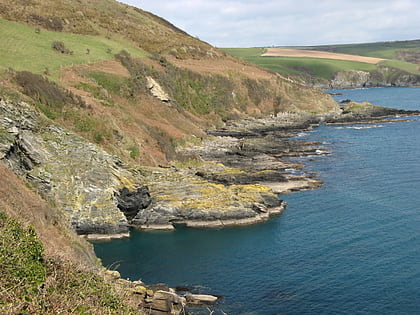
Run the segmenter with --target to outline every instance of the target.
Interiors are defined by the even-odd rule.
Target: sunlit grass
[[[2,42],[0,46],[0,67],[11,68],[17,71],[27,70],[36,73],[43,73],[48,69],[49,74],[54,78],[58,77],[59,71],[61,67],[75,64],[81,64],[113,58],[114,54],[117,53],[123,49],[128,51],[133,57],[140,57],[148,55],[144,51],[136,47],[129,42],[121,40],[119,41],[111,40],[98,36],[91,36],[41,30],[38,32],[33,28],[22,24],[0,19],[0,35]],[[63,54],[51,48],[54,41],[60,41],[64,43],[65,47],[73,52],[72,54]]]

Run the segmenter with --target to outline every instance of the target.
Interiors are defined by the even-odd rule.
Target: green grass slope
[[[0,36],[2,44],[0,47],[0,67],[7,68],[11,68],[17,71],[27,70],[36,73],[42,73],[48,68],[51,75],[55,78],[58,76],[60,68],[64,66],[76,64],[81,64],[114,58],[114,54],[122,50],[127,50],[133,57],[142,57],[148,55],[145,51],[136,47],[127,40],[111,40],[100,36],[84,35],[43,30],[36,32],[35,28],[25,25],[5,20],[0,18]],[[56,41],[60,41],[64,43],[65,47],[73,52],[72,54],[65,54],[53,49],[52,44]]]
[[[297,74],[304,72],[317,77],[328,79],[332,77],[337,71],[344,70],[353,70],[351,69],[370,71],[376,69],[376,66],[371,64],[365,63],[339,60],[312,58],[288,57],[250,57],[246,60],[252,62],[271,70],[283,74],[290,74],[292,73]]]
[[[211,46],[187,34],[170,23],[157,16],[137,8],[112,0],[68,0],[64,1],[50,0],[38,0],[18,1],[0,0],[0,17],[5,19],[22,23],[43,29],[52,30],[60,32],[89,35],[98,35],[108,38],[125,38],[150,53],[155,54],[162,54],[170,51],[174,54],[206,54],[210,50],[215,51]],[[192,50],[186,52],[179,49],[186,47]]]

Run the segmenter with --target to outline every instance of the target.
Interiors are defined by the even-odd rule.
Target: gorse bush
[[[46,273],[43,263],[43,246],[39,241],[33,227],[29,227],[25,229],[15,220],[8,217],[2,212],[0,212],[0,270],[2,286],[2,298],[6,297],[12,292],[20,292],[21,295],[26,298],[35,293],[39,285],[45,281]]]
[[[110,284],[94,273],[83,269],[69,261],[58,258],[45,258],[43,247],[32,227],[24,228],[18,221],[7,216],[0,210],[0,314],[137,314],[136,310],[125,304],[121,297]]]
[[[45,111],[47,107],[50,112],[59,111],[66,105],[73,105],[79,107],[85,107],[86,105],[84,101],[80,97],[75,95],[69,91],[59,86],[55,83],[40,75],[32,73],[28,71],[21,71],[16,73],[15,77],[16,81],[23,89],[23,93],[32,98],[37,103],[42,104],[41,110]]]
[[[52,44],[52,48],[57,51],[63,54],[67,54],[72,55],[73,53],[73,51],[72,51],[65,47],[65,46],[64,42],[60,41],[54,41]]]

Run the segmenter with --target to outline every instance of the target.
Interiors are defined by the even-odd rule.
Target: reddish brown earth
[[[326,59],[343,60],[361,62],[365,63],[376,64],[386,59],[370,57],[361,56],[346,54],[328,52],[302,49],[280,48],[267,48],[267,51],[260,56],[267,57],[296,57],[319,58]]]
[[[8,215],[17,219],[26,226],[33,225],[44,246],[46,255],[49,256],[59,257],[79,263],[87,267],[95,266],[97,260],[92,247],[88,242],[78,236],[71,230],[64,226],[61,215],[36,193],[27,187],[23,181],[4,165],[0,164],[0,172],[2,180],[0,187],[0,209]]]

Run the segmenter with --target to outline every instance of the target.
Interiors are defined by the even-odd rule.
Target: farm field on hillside
[[[420,51],[420,40],[414,40],[412,41],[388,42],[359,44],[337,45],[282,47],[229,48],[222,48],[225,52],[270,70],[283,74],[311,76],[326,79],[331,79],[337,71],[346,70],[351,70],[374,71],[383,66],[392,68],[416,75],[420,75],[420,68],[418,64],[397,60],[398,51]]]
[[[382,58],[368,57],[348,54],[336,53],[324,51],[296,49],[290,48],[267,48],[266,52],[261,55],[263,57],[294,57],[317,58],[326,59],[343,60],[361,62],[367,63],[376,64],[385,59]]]
[[[137,48],[129,42],[125,40],[111,40],[98,36],[80,35],[68,33],[43,30],[38,32],[32,27],[2,19],[0,19],[0,37],[2,41],[0,48],[0,67],[8,68],[12,68],[17,71],[28,70],[37,73],[43,73],[47,68],[51,75],[56,78],[58,74],[60,67],[75,64],[81,64],[113,58],[114,55],[123,49],[127,50],[133,57],[142,57],[148,55],[142,50]],[[64,43],[65,48],[73,52],[70,54],[61,53],[56,50],[52,49],[52,42],[59,41]]]

